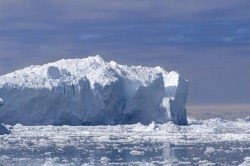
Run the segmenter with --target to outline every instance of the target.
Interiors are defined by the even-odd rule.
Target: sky
[[[65,58],[82,58],[98,54],[108,61],[113,60],[121,64],[151,66],[163,66],[167,71],[176,70],[185,78],[189,80],[190,84],[188,103],[190,105],[236,105],[244,105],[249,108],[250,102],[250,0],[244,0],[155,0],[69,0],[45,0],[41,1],[31,0],[0,0],[0,75],[32,65],[39,65]]]

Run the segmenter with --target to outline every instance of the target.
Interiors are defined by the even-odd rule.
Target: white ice
[[[186,125],[187,123],[185,106],[188,93],[188,82],[182,78],[178,73],[173,71],[169,73],[160,67],[149,67],[120,65],[113,61],[109,62],[104,61],[100,56],[95,56],[82,59],[74,59],[62,60],[40,66],[31,66],[0,77],[0,109],[0,123],[13,124],[19,123],[27,125],[45,125],[49,124],[60,125],[66,124],[71,125],[82,125],[113,124],[132,124],[140,122],[143,124],[148,124],[154,121],[158,123],[164,123],[170,121],[174,122],[175,124]]]
[[[0,154],[0,160],[5,163],[24,162],[28,162],[41,160],[39,165],[45,164],[49,165],[66,164],[73,165],[79,162],[79,160],[84,160],[87,165],[94,160],[100,161],[100,164],[117,165],[134,165],[139,164],[144,165],[149,164],[164,165],[168,164],[173,165],[191,165],[191,161],[200,165],[225,165],[223,163],[225,156],[217,156],[220,154],[229,154],[238,154],[239,158],[233,158],[238,161],[229,161],[229,165],[236,163],[244,165],[248,165],[250,160],[248,156],[250,141],[250,123],[243,120],[234,121],[230,121],[219,119],[201,120],[189,119],[190,124],[186,126],[180,126],[169,122],[162,124],[151,123],[150,125],[135,124],[131,125],[99,126],[32,126],[25,126],[18,124],[14,126],[8,126],[12,130],[11,134],[0,136],[0,149],[1,153],[5,152],[22,150],[23,154],[27,153],[28,157],[22,156],[13,156],[12,152],[4,155]],[[68,155],[71,156],[70,152],[63,157],[60,157],[60,151],[67,150],[68,147],[75,149],[75,151],[80,151],[84,154],[89,155],[90,159],[80,157],[73,160],[63,158]],[[179,161],[183,158],[178,158],[179,152],[173,153],[171,151],[177,149],[184,146],[186,150],[190,148],[199,152],[203,149],[201,154],[184,154],[187,158],[183,161]],[[156,158],[148,159],[150,152],[161,152]],[[131,157],[139,157],[137,161],[125,160]],[[52,155],[59,152],[59,158]],[[105,152],[101,155],[97,156],[97,152]],[[146,143],[152,144],[150,146],[143,145]],[[29,153],[34,154],[31,159]],[[139,160],[141,156],[144,160]],[[173,145],[178,148],[174,149]],[[111,155],[111,152],[116,154]]]

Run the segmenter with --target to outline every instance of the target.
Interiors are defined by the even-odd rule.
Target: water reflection
[[[138,165],[148,163],[155,165],[192,165],[196,164],[200,165],[205,164],[215,165],[220,164],[237,165],[243,162],[244,157],[250,155],[250,143],[229,143],[205,144],[181,145],[165,142],[158,143],[154,142],[121,143],[117,142],[99,143],[87,143],[78,147],[70,146],[66,146],[62,148],[58,147],[52,147],[33,149],[26,149],[4,150],[0,151],[1,158],[0,159],[2,165],[75,165],[115,165],[119,164],[123,165],[134,164]]]

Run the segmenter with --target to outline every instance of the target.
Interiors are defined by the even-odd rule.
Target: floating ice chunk
[[[131,153],[130,154],[135,156],[144,155],[146,153],[144,151],[134,150],[133,150],[129,152]]]
[[[64,159],[64,164],[61,164],[60,162],[60,158],[56,157],[52,158],[45,158],[45,160],[43,164],[41,165],[44,166],[74,166],[75,164],[71,162],[70,162],[66,159]]]
[[[101,159],[100,159],[102,164],[106,164],[111,160],[109,158],[105,157],[101,157]]]
[[[210,154],[215,152],[215,148],[211,147],[206,147],[206,149],[204,153],[206,155],[210,155]]]

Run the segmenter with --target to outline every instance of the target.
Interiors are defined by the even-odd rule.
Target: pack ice
[[[120,65],[113,61],[109,62],[104,61],[100,56],[95,56],[82,59],[63,59],[59,61],[39,66],[31,66],[0,77],[0,122],[6,124],[15,124],[20,123],[26,125],[85,125],[130,124],[137,123],[148,124],[152,122],[163,123],[172,121],[176,124],[183,125],[187,124],[186,112],[185,105],[188,93],[188,82],[182,78],[178,73],[173,71],[169,73],[160,67],[148,67]]]

